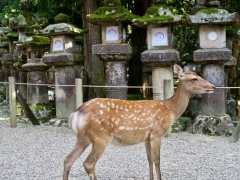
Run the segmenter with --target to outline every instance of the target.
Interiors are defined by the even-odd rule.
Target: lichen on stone
[[[227,10],[214,8],[207,8],[199,11],[194,15],[187,15],[186,18],[188,24],[225,24],[231,24],[236,23],[239,17],[238,13],[234,12],[235,13],[229,13]]]
[[[80,35],[85,33],[89,31],[85,29],[81,29],[71,24],[67,23],[59,23],[57,24],[53,24],[49,25],[45,28],[42,30],[40,30],[36,33],[40,35],[42,35],[40,34],[50,36],[56,34],[67,34]]]

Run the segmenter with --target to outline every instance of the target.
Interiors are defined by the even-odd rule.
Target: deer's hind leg
[[[92,145],[92,149],[90,153],[85,161],[83,165],[90,179],[91,180],[95,180],[97,179],[95,173],[95,166],[97,162],[100,158],[101,156],[104,152],[106,148],[110,142],[112,138],[113,137],[108,137],[104,138],[95,138],[93,143]]]
[[[90,142],[87,142],[89,141],[83,139],[79,139],[79,136],[78,138],[74,148],[65,159],[64,161],[64,165],[63,180],[68,180],[69,173],[71,168],[73,164],[84,151],[90,144]]]

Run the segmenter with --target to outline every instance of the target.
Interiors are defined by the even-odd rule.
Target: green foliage
[[[18,11],[18,6],[19,0],[1,0],[0,3],[0,18],[1,20],[8,19],[12,17],[16,17],[17,16],[19,12]]]

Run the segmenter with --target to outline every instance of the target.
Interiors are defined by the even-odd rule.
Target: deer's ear
[[[174,74],[178,76],[179,79],[183,79],[184,77],[183,69],[178,65],[176,64],[173,66]]]

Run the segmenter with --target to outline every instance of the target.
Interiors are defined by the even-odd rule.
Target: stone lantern
[[[58,14],[55,18],[56,23],[48,26],[42,30],[38,31],[38,34],[50,37],[50,53],[43,56],[43,62],[50,66],[54,66],[55,70],[55,85],[56,85],[55,89],[56,113],[57,119],[68,119],[70,113],[74,111],[76,107],[75,106],[75,88],[74,86],[75,82],[75,78],[80,78],[80,76],[83,64],[83,57],[80,53],[80,49],[76,47],[75,40],[75,36],[81,35],[87,31],[80,29],[75,26],[71,25],[71,24],[60,21],[56,21],[57,20],[62,18],[63,19],[67,16],[63,14]]]
[[[134,25],[141,27],[147,27],[147,36],[148,50],[144,51],[141,55],[141,61],[146,65],[152,67],[152,73],[153,95],[153,99],[157,100],[161,100],[166,99],[172,96],[174,92],[173,74],[171,65],[179,61],[179,53],[173,47],[173,39],[172,26],[181,22],[181,15],[174,15],[171,10],[167,6],[163,5],[164,1],[154,0],[154,6],[147,9],[145,15],[137,19],[133,19]]]
[[[17,44],[18,47],[26,50],[27,54],[27,63],[22,65],[22,68],[28,71],[27,76],[27,83],[32,84],[47,84],[48,82],[46,71],[49,67],[48,65],[42,62],[42,58],[44,54],[47,50],[47,48],[50,44],[50,42],[49,38],[40,36],[29,36],[31,37],[26,37],[21,39],[21,44]],[[47,105],[49,104],[48,95],[48,86],[44,85],[44,86],[35,85],[37,86],[29,85],[27,87],[27,103],[34,106],[41,105]]]
[[[127,86],[127,82],[126,75],[127,77],[126,66],[127,61],[130,59],[132,53],[132,49],[130,45],[126,41],[126,33],[127,23],[130,23],[132,19],[137,17],[121,6],[121,2],[118,0],[105,0],[103,6],[96,10],[94,14],[87,14],[87,20],[93,24],[101,25],[102,44],[94,45],[92,47],[92,53],[100,57],[104,63],[105,67],[105,86]],[[106,97],[111,98],[123,99],[127,99],[127,88],[116,88],[106,87]]]
[[[3,68],[4,59],[4,55],[8,53],[9,51],[9,46],[8,42],[1,42],[0,45],[0,52],[1,50],[0,54],[1,52],[0,57],[0,65],[1,69],[0,67],[1,71],[0,69],[2,76],[1,74],[0,81],[0,82],[4,82],[7,81],[6,76],[6,72],[4,66]]]
[[[8,81],[7,77],[8,77],[10,72],[8,71],[10,71],[8,67],[4,65],[5,63],[5,58],[7,53],[8,55],[9,51],[9,44],[6,40],[5,42],[5,34],[9,32],[10,29],[6,27],[0,27],[0,41],[1,39],[0,48],[0,82],[6,82]],[[7,91],[5,86],[3,84],[2,86],[2,90],[1,90],[4,95],[6,95],[7,98],[8,96],[8,91]]]
[[[237,21],[238,17],[237,13],[229,14],[226,10],[215,8],[217,7],[211,7],[199,11],[194,15],[188,15],[187,20],[188,24],[198,25],[199,29],[199,38],[200,48],[194,52],[194,61],[202,64],[202,68],[203,78],[204,78],[212,83],[216,86],[225,86],[224,81],[225,77],[224,70],[224,63],[231,60],[232,53],[230,49],[226,48],[226,26],[234,23]],[[225,114],[226,105],[225,92],[222,90],[217,90],[214,94],[208,95],[203,95],[203,110],[204,114],[208,115],[212,115],[216,114],[221,116]]]
[[[3,53],[3,59],[2,63],[4,67],[7,71],[7,77],[5,78],[8,78],[8,76],[12,76],[18,79],[16,74],[16,70],[14,69],[13,65],[16,61],[17,59],[17,55],[14,50],[15,50],[15,48],[14,41],[18,40],[18,33],[14,30],[9,29],[8,33],[5,34],[3,38],[5,42],[6,41],[7,41],[9,45],[8,51],[5,51],[4,55]]]
[[[225,73],[224,69],[225,63],[232,64],[232,54],[231,50],[227,48],[226,39],[226,26],[227,26],[236,22],[238,18],[238,13],[233,13],[231,14],[227,11],[223,9],[218,8],[221,2],[217,1],[207,1],[206,6],[208,7],[198,11],[195,15],[187,15],[186,19],[188,24],[193,25],[197,25],[199,33],[199,49],[194,52],[194,61],[202,65],[202,77],[217,87],[225,87]],[[224,89],[217,89],[215,93],[211,94],[202,94],[202,110],[201,114],[204,115],[204,119],[208,119],[210,118],[212,122],[218,121],[219,118],[226,119],[230,119],[224,116],[226,112],[226,93]],[[199,119],[202,121],[202,118]]]

